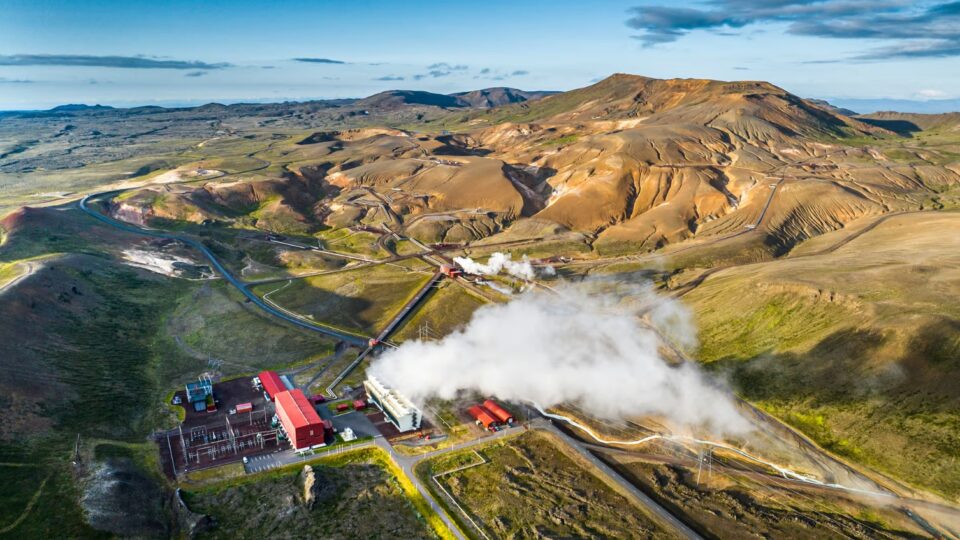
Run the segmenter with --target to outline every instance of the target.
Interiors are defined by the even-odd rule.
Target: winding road
[[[39,265],[34,262],[24,262],[18,264],[26,267],[24,271],[7,282],[0,285],[0,294],[3,294],[7,290],[11,289],[17,285],[17,284],[33,274],[39,269]]]
[[[366,340],[360,337],[344,333],[331,328],[308,323],[287,314],[271,306],[251,291],[246,284],[238,279],[230,272],[224,266],[207,247],[195,239],[166,232],[142,228],[116,220],[93,209],[88,206],[88,201],[93,198],[117,195],[127,190],[115,190],[92,194],[83,197],[78,204],[79,209],[104,224],[123,231],[146,236],[176,240],[192,247],[200,252],[207,258],[218,273],[252,303],[264,311],[275,317],[305,329],[358,346],[366,346]]]

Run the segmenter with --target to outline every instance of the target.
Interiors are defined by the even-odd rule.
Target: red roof
[[[509,423],[513,421],[513,416],[507,411],[494,401],[488,399],[483,403],[483,407],[487,409],[491,413],[501,422],[505,423]]]
[[[307,399],[301,390],[297,389],[290,391],[285,391],[278,393],[275,397],[276,405],[279,412],[283,412],[293,425],[294,428],[300,428],[312,425],[321,424],[322,422],[316,411]]]
[[[286,386],[275,371],[262,371],[258,376],[264,389],[268,394],[273,401],[278,394],[287,390]]]
[[[495,418],[486,410],[480,406],[476,405],[467,409],[467,411],[470,415],[484,426],[484,428],[489,428],[491,425],[496,423]]]

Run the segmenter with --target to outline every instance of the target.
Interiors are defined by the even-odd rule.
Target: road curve
[[[20,263],[15,263],[25,267],[23,272],[4,284],[0,284],[0,294],[15,287],[19,283],[33,274],[38,270],[38,264],[33,262],[22,262]]]
[[[109,217],[88,207],[87,203],[90,198],[104,196],[116,195],[126,190],[114,190],[86,195],[78,203],[79,209],[94,218],[112,227],[128,232],[141,235],[176,240],[184,243],[200,251],[210,262],[216,270],[229,283],[233,286],[251,302],[264,311],[278,318],[302,328],[359,346],[366,345],[366,339],[337,331],[333,329],[308,323],[284,313],[272,307],[248,289],[246,285],[230,273],[219,261],[207,247],[194,239],[169,233],[141,228]]]
[[[526,424],[531,429],[547,432],[557,437],[561,443],[568,446],[594,467],[601,475],[605,476],[625,490],[633,500],[653,514],[683,537],[693,540],[701,540],[701,536],[659,504],[590,452],[583,443],[566,434],[546,418],[537,418]],[[521,434],[520,426],[487,436],[462,442],[449,447],[414,456],[406,456],[397,453],[385,442],[381,444],[388,451],[397,463],[429,501],[433,502],[432,492],[420,482],[415,471],[416,465],[425,460],[449,453],[461,451],[482,445],[487,445],[496,440]],[[448,517],[445,512],[439,512],[446,522]]]

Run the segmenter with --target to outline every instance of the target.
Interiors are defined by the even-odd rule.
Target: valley
[[[74,108],[3,115],[0,127],[0,320],[16,322],[1,325],[4,419],[0,426],[1,473],[14,489],[0,501],[0,525],[22,535],[58,530],[76,538],[106,534],[162,536],[186,529],[172,494],[183,485],[190,510],[235,528],[283,534],[283,520],[261,520],[247,505],[268,490],[290,492],[272,511],[302,516],[316,534],[466,537],[619,534],[617,527],[643,528],[650,536],[686,536],[646,509],[621,522],[615,511],[630,502],[604,484],[605,469],[565,456],[565,446],[540,430],[558,429],[699,536],[728,538],[741,518],[768,534],[805,536],[821,525],[844,537],[957,537],[960,494],[956,449],[960,444],[960,273],[960,122],[955,115],[847,114],[766,83],[650,78],[619,73],[582,89],[555,94],[497,89],[452,95],[396,91],[359,100],[165,109]],[[622,287],[617,305],[645,298],[638,289],[674,302],[695,321],[695,339],[676,339],[655,313],[639,311],[637,323],[656,330],[666,361],[697,364],[737,401],[752,430],[748,435],[679,426],[656,414],[614,420],[565,403],[542,413],[517,399],[518,423],[493,444],[465,411],[481,394],[469,391],[424,407],[428,438],[406,439],[381,426],[390,451],[355,450],[357,458],[317,458],[313,466],[332,483],[324,509],[365,516],[353,498],[390,509],[350,530],[299,500],[300,467],[232,479],[209,468],[210,481],[161,471],[165,441],[184,419],[171,394],[205,373],[221,384],[275,369],[309,393],[344,403],[364,395],[361,384],[373,362],[399,348],[460,336],[477,314],[534,294],[562,298],[581,287]],[[141,529],[110,519],[92,523],[79,503],[104,467],[127,471],[146,486]],[[435,474],[475,449],[497,476],[470,469],[439,482],[414,473],[427,466]],[[497,256],[519,266],[474,272],[463,262],[490,262]],[[528,504],[531,497],[562,501],[562,516]],[[744,457],[744,451],[797,473],[796,479]],[[586,469],[597,485],[562,490]],[[604,442],[550,413],[577,420],[611,440]],[[679,435],[648,446],[621,443],[653,435]],[[722,440],[727,447],[707,452],[696,436]],[[508,488],[511,498],[491,503],[482,493]],[[23,480],[19,467],[40,471],[36,481]],[[705,458],[715,472],[700,483]],[[210,528],[200,537],[222,537],[224,529]],[[445,445],[465,445],[459,453],[444,454]]]

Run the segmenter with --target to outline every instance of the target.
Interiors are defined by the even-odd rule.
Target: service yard
[[[418,466],[417,473],[423,483],[428,486],[438,500],[444,501],[463,529],[476,538],[558,538],[565,537],[598,538],[672,538],[671,534],[640,509],[566,454],[561,443],[548,434],[530,430],[522,435],[488,445],[440,456],[426,461]]]
[[[242,377],[237,379],[215,383],[212,387],[218,410],[212,412],[196,411],[186,401],[185,391],[181,390],[174,394],[174,399],[179,398],[185,411],[184,419],[179,427],[169,431],[158,439],[161,463],[166,474],[172,479],[180,473],[241,461],[243,457],[282,450],[277,443],[276,431],[271,425],[274,409],[273,404],[265,399],[262,392],[254,388],[250,378]],[[251,403],[254,409],[248,413],[232,413],[240,403]]]

